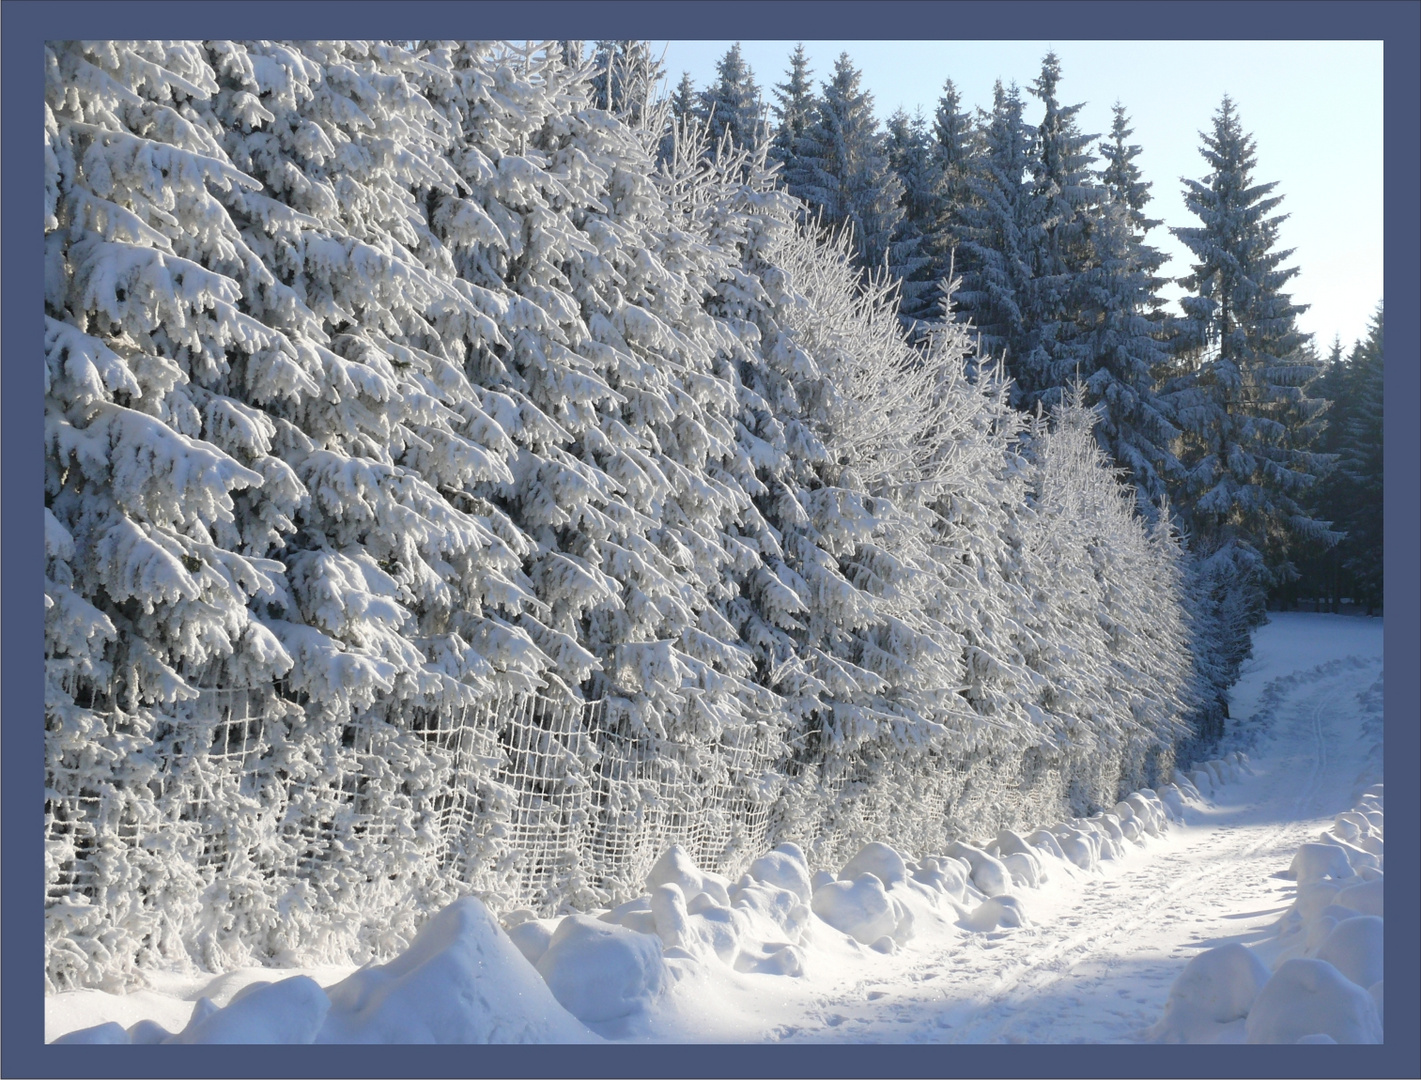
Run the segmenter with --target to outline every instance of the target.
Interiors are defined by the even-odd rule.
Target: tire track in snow
[[[1170,924],[1194,925],[1262,899],[1265,906],[1279,902],[1271,853],[1281,857],[1312,836],[1320,815],[1328,817],[1348,794],[1322,790],[1351,784],[1340,772],[1346,755],[1328,752],[1340,706],[1373,681],[1381,660],[1348,660],[1276,679],[1279,691],[1270,745],[1254,764],[1257,775],[1222,790],[1223,797],[1237,791],[1247,802],[1212,807],[1207,821],[1190,827],[1187,846],[1153,853],[1137,849],[1117,873],[1088,881],[1072,904],[1035,929],[966,937],[895,972],[868,977],[817,1003],[818,1036],[869,1041],[991,1042],[1003,1041],[1051,1042],[1054,1034],[1080,1034],[1081,1022],[1066,1015],[1100,987],[1123,981],[1124,959]],[[1121,1040],[1156,1017],[1182,964],[1178,930],[1163,935],[1172,945],[1169,955],[1152,955],[1107,1002],[1120,1005],[1125,997],[1152,983],[1158,1001],[1135,996],[1132,1015],[1101,1006],[1113,1019],[1090,1015],[1100,1041]],[[1102,976],[1083,977],[1077,971],[1090,965],[1105,969]],[[911,992],[892,994],[870,988],[895,985]],[[1238,926],[1224,923],[1220,930],[1237,934]],[[1048,935],[1060,929],[1068,932],[1053,941]],[[1299,791],[1287,785],[1305,777]]]
[[[1044,961],[1027,960],[1002,980],[1007,984],[994,993],[990,1002],[974,1009],[978,1019],[951,1032],[953,1042],[992,1042],[1011,1034],[1009,1029],[1032,1017],[1032,1002],[1047,996],[1050,988],[1071,978],[1070,971],[1083,959],[1096,955],[1118,957],[1117,945],[1155,922],[1154,916],[1163,908],[1186,906],[1191,898],[1211,899],[1219,886],[1238,874],[1238,863],[1249,860],[1265,849],[1290,849],[1312,834],[1315,822],[1297,820],[1316,800],[1328,759],[1322,717],[1333,713],[1343,690],[1338,679],[1298,711],[1307,713],[1301,726],[1310,734],[1311,764],[1306,783],[1293,802],[1291,815],[1259,836],[1248,826],[1221,825],[1210,835],[1208,847],[1191,846],[1187,855],[1171,852],[1130,870],[1120,881],[1167,873],[1178,865],[1202,857],[1210,861],[1201,868],[1173,879],[1169,885],[1154,890],[1122,911],[1112,906],[1102,913],[1097,890],[1091,889],[1093,914],[1117,913],[1116,921],[1104,932],[1068,939]],[[1265,794],[1272,795],[1291,770],[1271,768],[1268,777],[1276,777]],[[1243,813],[1256,809],[1267,798],[1250,803]],[[1232,843],[1241,831],[1248,838],[1241,844]]]

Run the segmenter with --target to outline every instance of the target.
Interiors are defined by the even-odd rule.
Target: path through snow
[[[1294,899],[1295,883],[1280,876],[1300,844],[1313,840],[1380,775],[1379,746],[1359,721],[1365,696],[1381,677],[1382,621],[1322,615],[1281,614],[1255,635],[1255,657],[1232,696],[1235,717],[1268,719],[1249,749],[1253,774],[1215,789],[1211,803],[1190,806],[1188,821],[1088,873],[1053,858],[1046,887],[1018,891],[1031,925],[976,934],[960,928],[951,909],[920,909],[913,938],[890,956],[863,947],[818,920],[802,944],[802,977],[737,971],[726,965],[668,958],[669,990],[632,1019],[591,1026],[603,1037],[632,1042],[1131,1042],[1162,1015],[1171,985],[1191,956],[1232,941],[1252,946],[1266,963],[1273,960],[1272,927]],[[124,997],[86,990],[52,997],[46,1003],[46,1040],[106,1021],[156,1020],[168,1030],[182,1029],[200,996],[222,1007],[249,984],[296,973],[250,969],[217,977],[153,974],[152,989]],[[350,967],[303,971],[327,988],[350,974]],[[1259,725],[1240,724],[1244,739]]]
[[[867,977],[822,1000],[790,1037],[796,1039],[913,1042],[1128,1042],[1162,1013],[1169,989],[1188,959],[1204,949],[1231,942],[1264,943],[1295,894],[1294,882],[1278,878],[1300,844],[1315,839],[1381,770],[1357,724],[1358,700],[1381,676],[1381,621],[1329,616],[1276,614],[1256,637],[1255,657],[1234,695],[1235,714],[1272,706],[1272,726],[1251,753],[1254,776],[1217,789],[1212,806],[1191,811],[1189,826],[1173,826],[1168,836],[1062,888],[1026,895],[1034,928],[951,940],[926,955],[923,941],[907,951],[899,971]],[[816,1030],[815,1011],[827,1026]]]

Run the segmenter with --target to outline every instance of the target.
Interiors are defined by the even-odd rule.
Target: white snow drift
[[[1377,1043],[1382,1041],[1383,931],[1383,784],[1369,785],[1354,809],[1337,815],[1333,826],[1316,842],[1301,844],[1283,875],[1297,881],[1296,899],[1277,924],[1277,953],[1272,972],[1254,952],[1237,942],[1209,950],[1192,959],[1172,987],[1163,1018],[1144,1034],[1153,1041],[1189,1043],[1241,1042],[1258,1043],[1332,1042],[1341,1043]]]
[[[458,900],[427,920],[408,949],[387,964],[366,966],[324,989],[306,975],[249,984],[220,1009],[205,997],[196,1004],[185,1027],[175,1033],[146,1018],[127,1028],[112,1022],[70,1032],[55,1041],[176,1043],[301,1042],[374,1043],[580,1042],[624,1036],[661,1003],[677,980],[718,965],[736,972],[794,978],[832,949],[868,947],[862,956],[911,948],[916,923],[929,919],[971,935],[1030,927],[1025,893],[1089,870],[1164,832],[1198,791],[1181,775],[1177,784],[1133,793],[1111,812],[1058,823],[1024,837],[1007,829],[982,846],[961,841],[914,860],[882,842],[867,843],[837,871],[812,873],[802,849],[787,843],[757,858],[735,883],[699,868],[679,845],[666,850],[646,878],[646,894],[610,910],[541,920],[528,908],[509,913],[501,923],[473,896]],[[1246,963],[1231,954],[1221,962],[1199,958],[1177,1008],[1196,1028],[1245,1016],[1257,988],[1242,999],[1228,968]],[[1247,766],[1242,754],[1211,764],[1209,775],[1223,781]],[[1335,946],[1343,949],[1371,939],[1350,931]],[[1338,1042],[1353,1029],[1335,1026]]]

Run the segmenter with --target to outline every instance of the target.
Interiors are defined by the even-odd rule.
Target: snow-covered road
[[[1247,944],[1268,964],[1277,950],[1272,928],[1295,897],[1295,883],[1282,875],[1300,844],[1316,839],[1368,784],[1381,779],[1380,732],[1381,620],[1276,613],[1255,637],[1254,657],[1233,694],[1232,710],[1254,773],[1218,787],[1210,801],[1189,806],[1187,821],[1087,873],[1054,858],[1044,887],[1018,892],[1031,925],[982,933],[963,929],[949,905],[919,907],[914,937],[890,956],[862,947],[817,919],[802,942],[802,977],[744,972],[719,963],[668,960],[668,991],[628,1021],[594,1027],[601,1036],[629,1042],[960,1042],[1103,1043],[1136,1041],[1162,1015],[1171,985],[1193,955],[1228,942]],[[283,977],[268,969],[250,969],[215,977],[154,973],[151,989],[124,997],[91,990],[53,996],[46,1003],[46,1039],[111,1019],[127,1027],[144,1016],[180,1030],[201,996],[221,1006],[252,981]],[[306,969],[323,987],[337,983],[351,968]]]
[[[1381,620],[1277,613],[1256,635],[1254,656],[1233,695],[1233,715],[1246,719],[1268,711],[1267,731],[1250,750],[1253,775],[1217,789],[1210,806],[1191,809],[1189,823],[1094,872],[1023,895],[1033,926],[984,934],[923,933],[900,954],[863,963],[821,965],[791,989],[776,985],[772,999],[758,1001],[760,1025],[748,1011],[738,1037],[746,1041],[1132,1043],[1162,1013],[1171,985],[1191,956],[1229,941],[1248,944],[1269,961],[1272,928],[1296,895],[1294,882],[1279,877],[1300,844],[1315,839],[1367,784],[1381,778],[1378,748],[1359,723],[1360,700],[1382,675]],[[655,1038],[688,1037],[668,1023]]]
[[[1213,805],[1124,861],[1031,903],[1033,928],[957,939],[928,955],[909,949],[913,961],[893,976],[860,980],[821,1005],[827,1017],[846,1017],[824,1031],[801,1029],[796,1038],[916,1042],[1126,1042],[1160,1016],[1171,984],[1189,958],[1201,950],[1234,941],[1253,946],[1265,940],[1295,894],[1294,882],[1278,878],[1300,844],[1316,838],[1368,780],[1368,745],[1356,726],[1357,697],[1375,683],[1380,671],[1380,633],[1375,655],[1353,653],[1318,670],[1277,676],[1274,727],[1252,756],[1256,775],[1218,789]]]

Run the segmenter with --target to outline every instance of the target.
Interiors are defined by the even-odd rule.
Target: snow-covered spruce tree
[[[796,143],[805,133],[814,118],[815,103],[807,57],[800,42],[791,56],[786,82],[774,85],[773,92],[776,104],[772,106],[777,122],[771,143],[770,158],[787,167],[794,157]]]
[[[936,219],[925,229],[929,237],[921,250],[931,261],[928,273],[934,283],[927,296],[930,307],[924,318],[937,318],[940,313],[946,284],[975,269],[970,253],[960,245],[965,235],[964,210],[973,197],[968,184],[969,173],[976,168],[982,140],[971,115],[963,109],[960,95],[952,79],[947,79],[935,112],[930,139],[930,158],[937,175],[936,200]]]
[[[791,303],[762,313],[762,326],[778,321],[777,343],[764,369],[746,371],[748,388],[766,403],[799,401],[788,453],[777,469],[761,471],[767,490],[759,505],[783,553],[768,565],[775,571],[748,600],[743,637],[772,648],[769,676],[798,722],[792,771],[805,785],[792,791],[780,834],[807,843],[826,859],[894,819],[904,827],[941,835],[941,819],[904,812],[905,799],[936,787],[925,756],[942,730],[941,717],[955,706],[957,654],[950,633],[924,614],[932,581],[917,563],[925,554],[919,499],[921,437],[931,429],[933,376],[901,336],[894,285],[886,276],[861,283],[850,240],[842,235],[828,248],[808,229],[782,237],[771,258],[792,286]],[[796,794],[806,798],[819,826],[797,819]]]
[[[942,174],[941,213],[938,228],[943,231],[949,247],[955,246],[961,239],[960,212],[971,197],[967,179],[980,148],[980,137],[971,115],[963,109],[960,95],[953,81],[949,79],[944,82],[943,92],[934,114],[932,154]],[[945,272],[938,276],[944,278],[948,276]]]
[[[1252,592],[1255,618],[1263,617],[1262,589],[1293,574],[1288,553],[1295,537],[1329,541],[1328,526],[1306,515],[1300,501],[1326,462],[1308,449],[1324,403],[1308,396],[1308,385],[1317,372],[1308,360],[1294,319],[1300,310],[1282,290],[1297,270],[1281,268],[1290,252],[1275,250],[1280,216],[1269,216],[1282,199],[1269,194],[1277,184],[1253,184],[1254,142],[1243,130],[1231,100],[1225,97],[1200,150],[1211,169],[1203,181],[1186,181],[1186,203],[1201,225],[1171,230],[1191,249],[1196,261],[1188,278],[1176,345],[1185,373],[1176,379],[1178,424],[1184,432],[1182,458],[1185,470],[1175,501],[1186,522],[1195,552],[1206,559],[1220,553],[1241,572],[1238,588]]]
[[[823,84],[812,123],[794,146],[794,155],[784,171],[784,180],[790,193],[806,202],[825,228],[836,230],[846,225],[852,227],[857,259],[864,268],[886,267],[897,276],[896,260],[915,253],[905,250],[894,251],[894,233],[902,216],[901,185],[889,165],[883,134],[873,113],[872,94],[860,88],[860,75],[845,52],[837,60],[832,78]]]
[[[976,168],[969,172],[965,181],[972,198],[960,209],[961,231],[958,250],[963,253],[962,286],[956,295],[960,317],[970,322],[980,336],[980,354],[1004,358],[1008,372],[1014,374],[1021,358],[1040,354],[1039,334],[1030,320],[1034,269],[1030,244],[1038,217],[1038,199],[1028,179],[1034,134],[1023,118],[1023,103],[1015,84],[1007,90],[997,81],[991,113],[983,119],[983,148]]]
[[[480,865],[482,889],[506,888],[487,856],[499,825],[499,792],[485,788],[488,813],[450,849],[434,824],[453,767],[452,752],[416,728],[414,709],[438,716],[477,702],[492,690],[525,691],[539,684],[560,656],[537,649],[519,620],[538,603],[525,569],[531,543],[496,512],[468,497],[479,485],[511,480],[507,401],[471,383],[469,357],[506,338],[497,305],[455,283],[453,260],[437,231],[438,213],[457,197],[461,180],[447,158],[456,129],[431,106],[428,95],[449,81],[437,52],[424,57],[383,44],[211,47],[233,109],[254,97],[274,119],[247,123],[231,115],[223,131],[231,159],[295,211],[284,233],[265,226],[261,206],[236,208],[250,244],[293,295],[286,307],[263,307],[260,314],[320,360],[311,394],[283,405],[284,455],[311,494],[284,555],[294,600],[277,629],[297,657],[290,684],[328,714],[326,725],[299,744],[310,786],[297,788],[304,815],[322,822],[318,836],[306,837],[311,911],[339,922],[329,941],[333,950],[377,951],[410,932],[420,908],[457,888],[448,866]],[[328,638],[370,651],[387,665],[344,696],[322,680]],[[372,882],[362,897],[370,922],[351,923],[352,880]]]
[[[1082,372],[1090,403],[1098,405],[1100,418],[1095,430],[1102,447],[1118,466],[1127,470],[1136,488],[1140,512],[1153,519],[1166,492],[1166,482],[1178,477],[1180,467],[1173,449],[1180,433],[1169,417],[1169,401],[1160,397],[1156,387],[1169,375],[1169,360],[1159,290],[1164,281],[1158,275],[1164,255],[1145,241],[1146,231],[1160,223],[1143,216],[1151,185],[1143,180],[1134,161],[1141,148],[1126,141],[1131,133],[1124,108],[1116,104],[1110,138],[1100,150],[1107,164],[1098,176],[1107,196],[1093,230],[1094,265],[1084,273],[1081,301],[1086,346],[1093,368]]]
[[[833,593],[817,586],[804,593],[806,635],[787,628],[792,642],[809,645],[810,674],[824,684],[807,718],[811,764],[843,781],[839,842],[860,842],[876,828],[934,843],[945,829],[1021,824],[1023,816],[1111,806],[1125,784],[1166,765],[1189,669],[1178,610],[1177,550],[1152,544],[1129,509],[1131,497],[1104,466],[1085,419],[1076,423],[1064,464],[1055,462],[1042,435],[1034,452],[1089,497],[1052,497],[1029,507],[1032,467],[1010,449],[1020,424],[1000,381],[967,379],[968,338],[960,324],[941,325],[926,356],[907,347],[891,318],[891,291],[883,284],[856,289],[848,250],[835,262],[802,234],[784,243],[777,258],[804,297],[804,307],[788,315],[804,348],[837,390],[824,439],[838,511],[860,506],[878,520],[860,519],[856,533],[814,514],[815,503],[802,499],[809,519],[784,534],[836,554],[837,569],[859,592],[839,588],[835,607],[840,643],[814,637],[817,611]],[[1008,786],[1031,791],[1018,804],[1002,805]],[[1096,650],[1080,643],[1081,621],[1095,630]],[[908,806],[941,806],[940,818],[905,810]],[[1130,586],[1108,584],[1116,571],[1130,575]],[[791,570],[809,578],[804,561],[789,561]],[[846,599],[855,601],[855,620],[844,619]],[[859,486],[874,498],[851,498]]]
[[[197,910],[203,883],[194,867],[202,825],[186,818],[176,853],[122,843],[120,837],[151,832],[166,810],[153,800],[162,750],[175,736],[156,711],[198,697],[197,687],[218,670],[234,682],[271,680],[291,667],[291,658],[253,610],[286,594],[280,566],[265,558],[268,537],[290,530],[289,516],[303,493],[293,474],[268,456],[271,425],[206,390],[200,381],[231,354],[278,351],[276,336],[238,310],[239,285],[203,264],[240,262],[217,197],[257,186],[230,164],[196,119],[216,88],[204,55],[194,44],[58,44],[46,49],[46,694],[48,987],[60,988],[103,979],[121,986],[134,964],[181,951],[175,931]],[[236,455],[202,436],[223,428]],[[148,894],[151,905],[117,903]]]
[[[1110,203],[1124,207],[1133,238],[1142,245],[1145,235],[1160,224],[1160,220],[1148,218],[1143,209],[1151,198],[1150,189],[1153,183],[1144,181],[1141,170],[1134,160],[1142,153],[1140,146],[1126,142],[1133,133],[1126,109],[1117,101],[1112,107],[1112,125],[1108,139],[1101,140],[1098,153],[1105,163],[1097,175],[1100,186],[1106,190]]]
[[[1285,608],[1295,605],[1299,598],[1307,597],[1328,605],[1328,610],[1338,612],[1344,591],[1340,549],[1345,545],[1345,536],[1343,541],[1331,546],[1314,542],[1302,542],[1295,550],[1293,558],[1299,578],[1273,587],[1269,596]],[[1314,448],[1324,454],[1337,455],[1344,432],[1348,393],[1348,366],[1339,335],[1335,334],[1322,370],[1311,391],[1315,396],[1329,403],[1322,429]],[[1304,504],[1311,516],[1333,522],[1335,527],[1344,531],[1345,504],[1351,488],[1335,467],[1312,487]]]
[[[706,123],[709,146],[716,147],[727,138],[731,145],[752,150],[769,137],[759,88],[755,82],[753,73],[744,61],[738,41],[716,64],[717,80],[700,95],[698,116]]]
[[[943,246],[937,231],[942,211],[943,174],[934,158],[926,121],[921,112],[911,119],[900,109],[889,120],[887,126],[887,147],[889,162],[903,188],[900,204],[904,213],[898,225],[894,247],[898,255],[889,254],[900,280],[900,316],[909,324],[933,317],[940,306],[939,272],[933,253]]]
[[[1044,115],[1037,129],[1031,163],[1035,218],[1026,234],[1032,270],[1031,303],[1024,317],[1037,335],[1036,347],[1008,364],[1025,406],[1039,401],[1049,405],[1060,400],[1071,380],[1095,369],[1089,334],[1086,274],[1097,265],[1095,235],[1103,191],[1097,186],[1091,168],[1094,158],[1089,145],[1095,137],[1080,133],[1076,117],[1081,105],[1064,106],[1056,98],[1061,76],[1058,57],[1048,52],[1037,79],[1028,90],[1043,103]]]
[[[715,478],[736,468],[736,393],[727,357],[735,331],[703,315],[702,306],[721,280],[738,276],[719,254],[733,240],[713,207],[703,213],[698,176],[715,166],[675,153],[667,176],[657,178],[649,155],[661,132],[652,126],[636,129],[586,105],[576,77],[533,56],[524,79],[508,60],[509,85],[480,89],[486,64],[463,58],[453,70],[463,85],[460,142],[470,199],[497,230],[449,237],[461,280],[502,307],[505,342],[472,358],[476,381],[517,408],[508,426],[518,447],[512,479],[477,492],[531,539],[528,570],[544,614],[524,613],[519,625],[555,663],[553,673],[569,694],[614,700],[624,723],[621,734],[644,743],[648,752],[693,769],[748,713],[744,658],[715,605],[728,564],[746,558],[741,548],[724,539],[749,501],[737,486]],[[646,866],[602,867],[584,886],[617,895],[638,887]],[[722,177],[723,188],[739,190],[744,180]],[[571,878],[563,893],[578,896]]]

